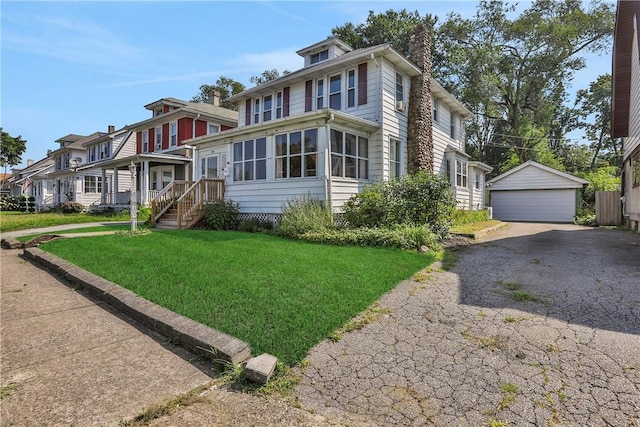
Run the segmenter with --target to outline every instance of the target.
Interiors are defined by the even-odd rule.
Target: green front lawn
[[[72,229],[55,231],[54,235],[55,234],[63,234],[86,233],[93,232],[129,230],[132,228],[129,224],[120,224],[118,225],[108,225],[91,227],[75,228]],[[16,237],[16,240],[22,242],[26,242],[34,239],[40,236],[44,235],[48,235],[53,234],[50,232],[48,233],[38,233],[29,235],[21,236]]]
[[[434,255],[383,248],[341,247],[288,240],[265,234],[189,230],[185,231],[156,231],[139,237],[106,236],[59,240],[42,244],[41,248],[135,292],[147,299],[183,315],[249,342],[253,354],[270,353],[289,365],[297,364],[313,346],[374,302],[398,283],[434,261]]]
[[[27,213],[0,211],[0,232],[6,232],[36,228],[40,228],[58,225],[93,222],[120,221],[128,221],[130,218],[129,214],[91,215],[83,213],[68,214],[56,213]]]

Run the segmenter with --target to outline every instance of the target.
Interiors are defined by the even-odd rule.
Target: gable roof
[[[634,36],[634,21],[640,17],[640,1],[628,1],[618,0],[616,18],[616,24],[614,36],[612,70],[612,117],[611,133],[613,138],[628,136],[631,93],[632,65],[632,47]],[[636,39],[640,44],[640,25],[636,25]]]
[[[204,114],[214,119],[228,122],[236,127],[238,119],[238,112],[220,106],[207,103],[200,103],[180,100],[175,98],[167,97],[145,105],[145,108],[153,110],[154,106],[171,105],[177,108],[160,115],[149,118],[124,127],[127,129],[133,129],[144,124],[159,120],[164,120],[168,117],[181,113],[186,113],[195,116],[200,114]]]
[[[534,168],[563,179],[575,184],[575,186],[579,188],[583,185],[588,184],[588,181],[547,166],[541,164],[530,160],[488,181],[487,182],[487,186],[491,186],[524,170],[528,168]]]

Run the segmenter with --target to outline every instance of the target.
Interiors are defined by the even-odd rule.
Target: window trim
[[[346,108],[349,109],[357,107],[357,85],[358,87],[357,78],[357,73],[355,67],[346,71],[347,96],[346,103]]]
[[[149,133],[148,129],[141,132],[141,152],[146,153],[149,151]]]
[[[432,121],[437,123],[438,122],[439,122],[438,118],[439,114],[439,109],[440,111],[439,104],[439,99],[435,98],[434,100],[433,98],[433,108]]]
[[[274,144],[276,144],[274,154],[274,175],[276,180],[309,178],[318,178],[318,161],[319,153],[318,149],[319,141],[319,132],[318,128],[304,129],[285,132],[274,135]],[[300,133],[300,153],[291,154],[291,134]],[[291,176],[291,159],[295,157],[300,157],[300,176]],[[306,151],[306,138],[308,133],[315,133],[315,151]],[[276,141],[282,136],[286,136],[286,152],[283,154],[278,154]],[[278,160],[282,160],[286,161],[286,168],[282,168],[286,171],[286,176],[278,176]],[[308,157],[315,161],[314,174],[308,174],[307,163]]]
[[[316,80],[315,88],[316,90],[316,94],[315,98],[316,102],[316,110],[324,109],[324,99],[325,91],[324,82],[324,78],[320,78]]]
[[[161,151],[162,149],[162,137],[163,131],[162,126],[157,126],[159,127],[155,127],[154,136],[154,151]]]
[[[329,82],[327,90],[328,90],[328,107],[337,111],[342,111],[342,106],[343,84],[343,73],[342,72],[332,75],[328,77]],[[332,91],[332,83],[336,78],[338,79],[339,87],[338,91]],[[333,103],[333,99],[337,99],[339,103],[338,108],[334,108]]]
[[[102,193],[102,176],[84,176],[83,194],[95,194]]]
[[[369,180],[369,168],[370,164],[369,151],[369,138],[362,136],[361,135],[338,129],[331,129],[330,134],[329,149],[330,147],[330,172],[332,177],[337,178],[357,180]],[[346,134],[355,136],[355,156],[346,153]],[[346,176],[346,158],[351,158],[355,159],[355,173],[356,177]],[[338,132],[342,135],[341,142],[341,152],[333,152],[333,135]],[[334,174],[334,158],[340,158],[340,167],[341,173],[340,175]],[[366,142],[367,151],[366,156],[362,156],[360,152],[360,142],[363,138]],[[366,162],[366,176],[362,177],[360,173],[361,165],[362,161]]]
[[[283,117],[283,91],[281,90],[276,92],[275,99],[275,119],[279,119]]]
[[[465,161],[459,159],[455,159],[456,165],[455,171],[456,173],[456,178],[455,182],[457,187],[468,188],[468,163]]]
[[[174,121],[169,123],[169,146],[172,147],[176,147],[178,144],[178,128],[177,121]]]
[[[266,137],[261,137],[239,141],[235,141],[231,143],[232,155],[232,160],[231,164],[232,168],[232,181],[237,183],[242,182],[246,182],[263,181],[267,179],[267,158],[268,160]],[[257,157],[257,144],[260,140],[264,145],[264,157]],[[259,161],[264,163],[264,177],[257,178],[258,169],[257,165]],[[246,172],[245,168],[248,163],[252,163],[252,179],[246,179]],[[253,156],[250,158],[246,158],[246,147],[250,141],[252,145]],[[240,159],[236,159],[236,146],[240,143],[241,151]],[[240,171],[239,179],[236,178],[236,174],[237,168],[241,168]]]
[[[215,134],[220,132],[220,125],[216,123],[208,122],[207,123],[207,135]],[[211,132],[211,127],[214,127],[218,129],[215,132]]]
[[[401,176],[403,171],[402,168],[402,142],[399,138],[394,136],[389,136],[389,179],[393,179]],[[394,159],[392,155],[392,151],[396,158]]]
[[[263,106],[262,117],[262,122],[264,122],[272,120],[273,104],[273,96],[272,94],[268,94],[263,97],[262,102]],[[267,110],[267,98],[269,98],[269,107]]]
[[[405,90],[404,79],[403,75],[396,70],[395,87],[395,94],[396,102],[404,102],[405,99],[404,94]]]

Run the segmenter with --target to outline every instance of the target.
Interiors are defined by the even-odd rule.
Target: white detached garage
[[[587,181],[532,161],[528,161],[513,169],[488,181],[487,185],[490,196],[490,205],[493,210],[493,218],[508,221],[552,222],[568,223],[572,222],[579,206],[583,186],[589,183]]]

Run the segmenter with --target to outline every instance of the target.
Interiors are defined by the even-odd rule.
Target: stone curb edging
[[[175,339],[184,347],[195,354],[204,356],[218,362],[240,364],[251,358],[251,351],[248,344],[236,338],[180,315],[149,301],[126,289],[116,284],[80,268],[52,254],[46,252],[37,248],[24,248],[23,252],[25,256],[75,285],[87,290],[116,308],[170,339]],[[266,382],[273,371],[277,359],[271,355],[275,360],[265,368],[267,372],[255,372],[247,370],[248,378],[252,375],[256,378]]]
[[[459,236],[468,237],[474,239],[474,240],[483,237],[492,232],[507,225],[507,223],[502,222],[504,223],[497,224],[493,226],[486,228],[475,233],[451,233]]]
[[[2,238],[0,242],[0,246],[4,249],[18,249],[22,248],[23,243],[19,241],[12,237],[8,237],[10,238]]]

